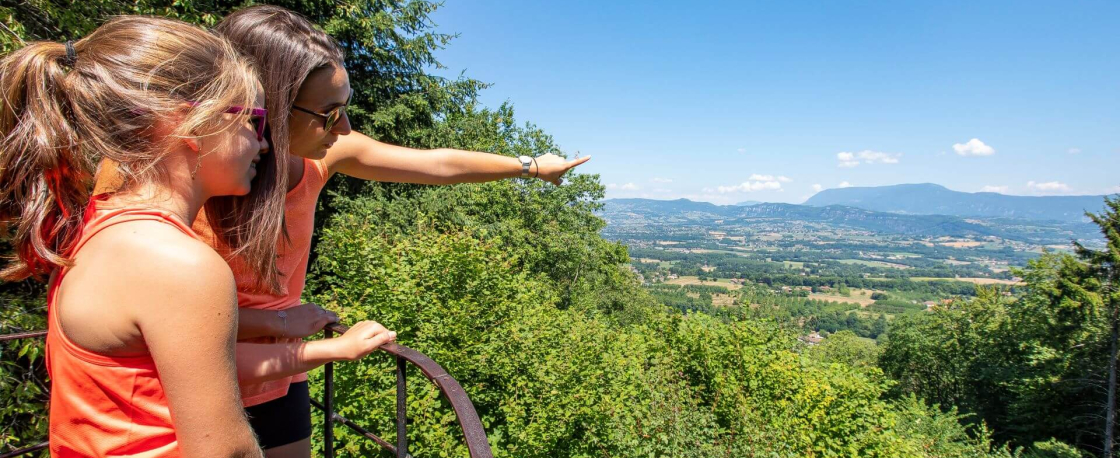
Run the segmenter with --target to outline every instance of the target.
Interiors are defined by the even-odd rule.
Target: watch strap
[[[533,157],[522,155],[517,158],[522,163],[522,169],[521,178],[528,178],[529,174],[530,167],[533,162]]]

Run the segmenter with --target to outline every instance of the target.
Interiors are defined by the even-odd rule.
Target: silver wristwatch
[[[525,178],[529,177],[529,173],[533,158],[525,155],[522,155],[517,157],[522,165],[522,170],[521,177]]]

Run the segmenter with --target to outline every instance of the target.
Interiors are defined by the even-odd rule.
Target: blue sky
[[[961,191],[989,190],[1025,195],[1120,193],[1120,1],[1033,2],[884,1],[880,2],[653,2],[450,0],[433,16],[439,31],[461,34],[437,55],[446,68],[438,73],[450,76],[464,74],[494,84],[481,97],[487,107],[511,101],[520,122],[532,122],[554,136],[563,150],[594,156],[581,171],[600,174],[610,197],[687,198],[723,204],[751,200],[800,203],[821,188],[933,182]]]

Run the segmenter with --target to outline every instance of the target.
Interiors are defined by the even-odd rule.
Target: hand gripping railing
[[[406,431],[407,422],[406,401],[407,395],[405,373],[406,363],[411,363],[419,368],[425,376],[435,384],[446,397],[451,404],[464,435],[471,458],[492,458],[493,454],[487,440],[487,436],[471,401],[458,382],[453,378],[440,366],[425,355],[410,348],[394,343],[383,345],[378,349],[395,356],[396,361],[396,407],[397,445],[394,447],[387,442],[343,417],[333,412],[333,363],[328,363],[325,367],[324,378],[325,382],[323,403],[311,402],[324,413],[324,456],[334,458],[332,421],[342,423],[361,435],[374,441],[400,458],[410,457],[407,451],[408,443]],[[348,327],[335,323],[327,326],[323,331],[329,339],[334,333],[345,333]]]
[[[394,356],[396,360],[397,400],[397,445],[393,445],[333,411],[333,362],[325,365],[324,382],[324,399],[322,403],[312,400],[312,405],[324,412],[324,457],[334,458],[334,445],[333,422],[341,423],[393,453],[399,458],[412,457],[408,454],[407,423],[407,395],[405,373],[407,362],[419,367],[423,374],[437,386],[450,402],[462,429],[471,458],[493,458],[485,432],[473,405],[459,383],[440,366],[422,353],[395,343],[383,345],[378,349]],[[0,458],[10,458],[42,450],[49,446],[46,441],[31,446],[0,454]],[[33,331],[4,335],[0,335],[0,342],[30,338],[40,338],[46,335],[46,331]],[[348,328],[338,323],[329,325],[323,330],[328,339],[335,333],[345,333]]]

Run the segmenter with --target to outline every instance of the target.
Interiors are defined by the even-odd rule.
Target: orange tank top
[[[306,278],[316,206],[319,195],[329,177],[328,169],[323,161],[303,158],[304,171],[300,180],[285,196],[285,223],[290,243],[280,239],[277,248],[277,266],[281,273],[281,291],[277,293],[260,291],[255,288],[255,274],[239,259],[226,257],[235,276],[239,307],[270,310],[283,310],[300,304]],[[244,406],[248,407],[281,398],[287,394],[290,383],[308,380],[305,373],[255,384],[241,384],[240,389]],[[220,245],[215,242],[213,231],[205,217],[205,212],[200,212],[194,223],[194,229],[202,239],[221,252]],[[279,339],[270,337],[241,340],[253,343],[276,343]],[[301,339],[289,339],[296,342]]]
[[[121,357],[98,354],[85,349],[68,339],[62,330],[55,300],[59,286],[68,269],[63,268],[52,279],[48,292],[48,331],[46,339],[46,362],[51,381],[49,421],[49,449],[53,457],[109,457],[124,456],[142,458],[180,457],[180,452],[167,400],[153,360],[150,355]],[[86,222],[78,242],[71,252],[71,256],[101,230],[119,224],[135,221],[158,221],[170,224],[191,237],[197,237],[190,227],[170,213],[160,210],[131,208],[99,209],[95,199],[85,213]]]

